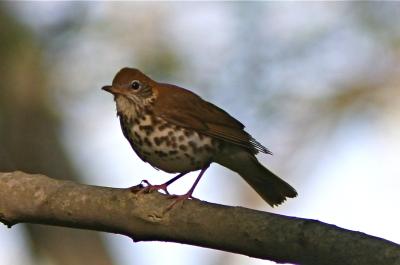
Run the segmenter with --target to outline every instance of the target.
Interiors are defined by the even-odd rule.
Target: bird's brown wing
[[[167,121],[182,127],[192,129],[209,136],[244,147],[250,150],[254,153],[261,152],[270,154],[272,153],[244,130],[244,125],[220,108],[202,99],[195,94],[185,89],[173,85],[165,84],[157,84],[163,88],[157,91],[159,95],[154,107],[155,114],[161,117]]]

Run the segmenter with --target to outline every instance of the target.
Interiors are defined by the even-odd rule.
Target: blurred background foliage
[[[127,3],[95,2],[1,2],[0,7],[0,154],[0,171],[21,170],[98,185],[125,187],[133,185],[145,178],[154,183],[163,183],[168,176],[141,162],[133,153],[120,131],[112,98],[100,90],[101,86],[110,84],[115,73],[124,66],[137,67],[157,80],[174,83],[192,90],[208,100],[222,107],[247,125],[247,130],[274,152],[274,156],[259,156],[263,162],[299,190],[299,197],[271,211],[234,173],[214,165],[195,191],[195,196],[205,200],[232,205],[240,205],[290,215],[313,218],[400,242],[399,192],[400,108],[400,4],[364,2],[322,3],[267,2],[173,3],[141,2]],[[121,236],[58,228],[19,225],[9,230],[0,226],[0,258],[3,265],[34,264],[136,264],[257,264],[257,260],[216,251],[166,243],[134,243]],[[176,193],[184,193],[193,181],[193,175],[183,180],[171,190]]]

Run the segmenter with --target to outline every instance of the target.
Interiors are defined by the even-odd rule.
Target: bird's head
[[[127,108],[132,107],[136,109],[142,109],[149,105],[153,103],[157,95],[156,87],[157,83],[153,80],[137,69],[131,68],[123,68],[117,73],[112,82],[111,87],[110,85],[102,87],[102,89],[114,95],[115,100],[117,105],[117,110],[120,112]]]

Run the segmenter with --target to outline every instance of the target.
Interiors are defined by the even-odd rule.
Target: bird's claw
[[[145,184],[148,186],[144,186],[138,193],[139,194],[148,193],[152,193],[150,192],[161,190],[165,192],[165,194],[170,195],[170,194],[167,189],[168,184],[167,186],[166,184],[154,185],[150,184],[150,182],[146,180],[142,180],[141,182],[141,186],[143,182]]]
[[[165,213],[171,210],[176,204],[181,203],[183,204],[186,200],[197,199],[193,197],[191,193],[186,193],[188,194],[178,195],[172,195],[168,198],[175,200],[164,209],[163,213]]]

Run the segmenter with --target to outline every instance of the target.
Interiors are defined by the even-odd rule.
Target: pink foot
[[[167,183],[162,184],[158,185],[154,185],[150,184],[147,180],[142,180],[141,183],[144,183],[148,186],[143,187],[138,193],[139,194],[145,193],[149,193],[155,191],[161,190],[165,192],[168,195],[170,195],[167,189],[168,185]]]
[[[191,192],[181,195],[173,195],[169,197],[172,199],[173,199],[173,201],[164,211],[164,213],[167,212],[173,208],[176,204],[181,203],[182,203],[183,205],[184,201],[191,199],[195,199],[192,195],[192,193]]]

